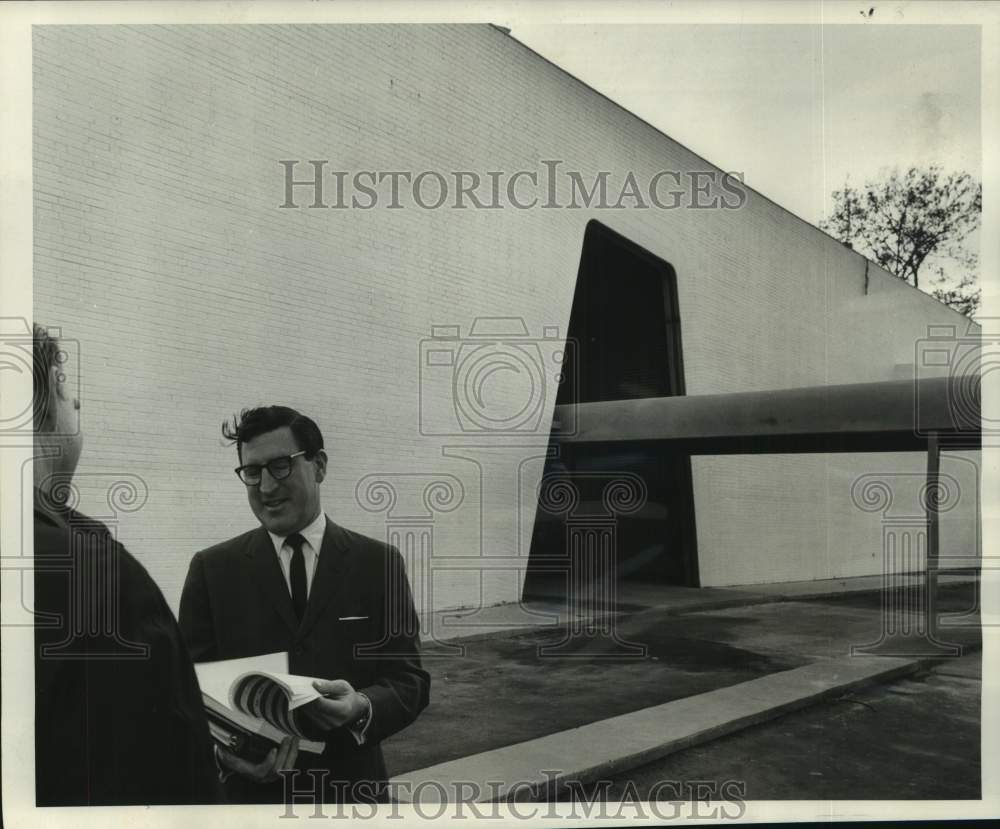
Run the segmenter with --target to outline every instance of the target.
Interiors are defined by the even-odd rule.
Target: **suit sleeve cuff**
[[[366,706],[366,710],[362,717],[349,726],[348,729],[359,746],[364,745],[367,739],[367,734],[373,718],[373,707],[370,698],[362,692],[358,692]]]

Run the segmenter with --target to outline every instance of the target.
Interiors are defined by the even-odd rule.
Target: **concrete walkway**
[[[450,789],[477,802],[501,800],[524,793],[537,798],[553,787],[571,782],[586,783],[650,762],[678,750],[719,737],[873,682],[892,680],[920,669],[921,660],[849,658],[819,662],[604,720],[548,736],[425,768],[392,779],[401,802],[435,803],[450,797]],[[461,780],[461,792],[453,786]]]
[[[596,797],[605,801],[665,799],[663,781],[717,781],[713,786],[718,794],[724,781],[736,781],[740,795],[748,801],[927,800],[978,800],[990,794],[990,778],[983,780],[984,754],[989,754],[990,735],[984,728],[981,678],[982,652],[976,652],[888,682],[878,682],[703,743],[585,785],[562,788],[555,793],[559,800],[577,803]],[[964,805],[956,803],[950,808],[938,803],[939,816],[955,815]]]
[[[405,770],[393,777],[398,800],[497,800],[528,789],[541,796],[561,781],[586,782],[634,767],[867,684],[891,681],[938,661],[921,652],[893,651],[885,656],[851,656],[852,648],[878,640],[883,624],[880,598],[881,578],[871,578],[704,590],[636,585],[620,594],[622,610],[603,618],[614,620],[614,637],[644,647],[643,657],[625,655],[614,641],[595,636],[573,652],[546,658],[545,649],[564,640],[573,616],[559,603],[503,606],[471,614],[439,614],[435,638],[424,649],[432,675],[432,705],[419,721],[386,744],[390,763]],[[974,577],[944,574],[941,579],[942,612],[965,610]],[[977,628],[954,633],[966,654],[980,647]]]

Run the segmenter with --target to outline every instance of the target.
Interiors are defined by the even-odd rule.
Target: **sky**
[[[859,185],[887,168],[938,163],[949,171],[965,171],[981,179],[980,94],[980,38],[978,26],[914,25],[527,25],[513,26],[512,36],[721,168],[744,172],[746,184],[814,225],[831,206],[830,193],[848,180]]]

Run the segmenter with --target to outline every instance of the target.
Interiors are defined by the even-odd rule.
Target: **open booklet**
[[[224,747],[249,760],[261,760],[273,746],[289,735],[299,738],[299,750],[322,754],[326,743],[308,739],[296,721],[296,710],[322,696],[312,685],[314,678],[287,674],[288,653],[275,653],[260,656],[194,664],[213,738]]]

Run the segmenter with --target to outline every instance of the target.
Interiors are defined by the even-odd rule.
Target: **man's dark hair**
[[[299,448],[305,451],[306,460],[311,460],[324,446],[322,434],[314,421],[310,418],[291,408],[283,406],[264,406],[243,409],[238,417],[234,415],[231,421],[224,421],[222,425],[222,434],[228,440],[236,443],[239,457],[242,463],[242,445],[258,436],[286,426],[290,428]]]
[[[49,335],[46,329],[35,323],[33,327],[33,419],[35,431],[41,431],[47,425],[51,411],[51,400],[50,375],[52,367],[57,364],[60,349],[57,339]]]

